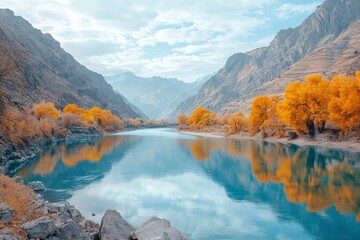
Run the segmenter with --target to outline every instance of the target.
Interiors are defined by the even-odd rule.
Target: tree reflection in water
[[[272,143],[261,141],[226,139],[216,140],[205,138],[199,138],[195,140],[185,142],[193,156],[197,160],[211,160],[211,154],[216,151],[220,151],[241,160],[245,159],[250,161],[253,173],[256,179],[260,183],[279,183],[283,184],[285,193],[288,200],[293,203],[306,203],[307,210],[311,212],[320,212],[334,205],[339,213],[346,214],[356,214],[357,221],[360,221],[360,168],[358,161],[360,158],[360,154],[325,148],[316,148],[308,146],[300,147],[278,143]]]

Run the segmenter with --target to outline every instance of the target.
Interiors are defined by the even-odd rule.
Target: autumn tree
[[[248,121],[244,114],[241,111],[237,113],[231,115],[229,122],[229,125],[231,133],[235,133],[247,131],[248,127]]]
[[[68,104],[63,110],[64,113],[67,113],[74,114],[82,116],[86,111],[85,109],[78,107],[78,105],[76,104]]]
[[[67,128],[71,127],[75,125],[81,125],[82,123],[82,116],[76,114],[68,113],[63,113],[62,115],[61,122],[62,126]]]
[[[188,123],[188,117],[184,114],[182,114],[178,116],[178,124],[181,125],[187,125]]]
[[[271,97],[272,104],[270,110],[268,111],[267,118],[263,123],[261,127],[263,128],[265,133],[266,133],[268,129],[271,133],[271,135],[275,135],[277,137],[283,137],[285,129],[285,126],[281,120],[278,112],[277,107],[280,102],[280,96],[276,95]]]
[[[267,96],[261,95],[254,99],[251,106],[250,114],[249,118],[250,128],[250,135],[254,135],[259,132],[260,128],[264,130],[263,125],[263,124],[269,117],[269,113],[272,106],[272,102],[271,98]]]
[[[293,127],[296,133],[301,134],[308,134],[313,138],[317,127],[320,133],[324,129],[325,123],[328,118],[328,108],[330,83],[327,79],[323,79],[321,75],[317,74],[306,78],[306,82],[303,83],[299,82],[294,82],[288,85],[284,94],[284,100],[278,105],[277,109],[283,122]]]
[[[110,110],[102,110],[102,111],[99,117],[100,119],[101,126],[103,126],[106,131],[111,131],[118,130],[123,128],[123,123],[121,119],[116,116],[112,114]]]
[[[213,113],[209,112],[210,113],[206,113],[202,116],[201,120],[197,123],[198,126],[203,127],[210,126],[214,124],[215,124],[216,114],[217,113]]]
[[[207,109],[200,106],[198,106],[193,112],[189,118],[190,123],[196,126],[198,126],[199,123],[202,119],[205,114],[211,114],[210,110]],[[209,115],[206,117],[205,118],[209,118]],[[206,120],[204,118],[204,121],[203,122]]]
[[[355,127],[360,125],[360,71],[358,71],[355,77],[337,76],[332,79],[330,86],[330,99],[328,107],[329,107],[329,119],[336,124],[343,130],[347,131],[351,130]]]
[[[34,106],[34,110],[35,116],[42,118],[43,117],[49,117],[54,119],[58,119],[60,113],[56,108],[52,102],[44,102],[44,101]]]

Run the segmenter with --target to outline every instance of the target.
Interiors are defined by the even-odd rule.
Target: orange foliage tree
[[[328,118],[328,109],[329,95],[328,95],[330,84],[327,79],[323,79],[321,75],[317,74],[318,75],[308,76],[305,83],[297,82],[290,83],[284,92],[284,100],[278,105],[277,109],[283,122],[293,127],[296,133],[301,134],[305,134],[307,133],[314,138],[316,126],[321,133],[324,128],[325,123]]]
[[[217,122],[219,122],[216,119],[216,113],[214,112],[212,112],[208,109],[198,106],[193,112],[189,118],[188,121],[189,124],[196,127],[204,127],[213,125]]]
[[[240,111],[240,112],[233,114],[232,114],[230,119],[229,122],[230,131],[231,133],[235,133],[247,131],[248,127],[248,121],[244,114]]]
[[[336,124],[343,130],[347,131],[351,130],[355,127],[360,125],[360,71],[358,71],[355,77],[337,76],[332,79],[330,86],[330,101],[328,106],[329,108],[329,119]]]
[[[54,103],[50,102],[44,102],[44,101],[34,106],[34,110],[35,116],[40,117],[49,117],[54,119],[58,119],[60,114],[60,112],[55,108]]]
[[[182,114],[178,116],[178,124],[181,125],[187,125],[188,123],[188,117],[184,114]]]
[[[261,95],[254,99],[254,101],[252,102],[249,119],[250,127],[250,135],[254,135],[259,132],[260,129],[264,131],[263,123],[269,118],[269,114],[270,110],[271,109],[273,104],[271,98],[267,96]]]

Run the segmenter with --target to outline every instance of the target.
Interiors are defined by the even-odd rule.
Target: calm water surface
[[[42,180],[48,189],[44,196],[50,201],[64,199],[75,205],[87,218],[99,222],[107,208],[116,209],[132,224],[137,225],[153,215],[169,219],[173,225],[189,235],[191,239],[202,240],[241,239],[360,239],[360,155],[333,149],[322,149],[310,147],[301,147],[247,140],[240,140],[217,138],[204,138],[180,134],[171,129],[151,129],[127,132],[92,140],[82,140],[68,145],[64,144],[49,148],[36,159],[15,173],[27,181]]]

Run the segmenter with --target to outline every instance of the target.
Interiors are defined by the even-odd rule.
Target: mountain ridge
[[[25,83],[23,90],[29,94],[23,94],[12,90],[13,86],[6,85],[7,91],[12,103],[26,104],[40,102],[41,100],[54,102],[57,107],[62,108],[68,104],[73,103],[77,104],[81,107],[88,108],[95,106],[110,110],[116,115],[120,117],[137,117],[139,116],[124,100],[122,96],[114,91],[111,85],[109,85],[101,75],[88,69],[84,66],[77,62],[75,58],[64,50],[58,42],[48,33],[43,34],[40,30],[36,29],[26,20],[19,16],[15,16],[14,12],[8,9],[0,9],[0,34],[4,46],[10,49],[16,46],[16,50],[27,59],[23,63],[25,66],[22,76]]]
[[[176,116],[182,113],[190,114],[195,107],[200,105],[208,108],[214,111],[225,113],[226,107],[229,112],[237,111],[230,106],[233,101],[244,102],[241,109],[247,111],[249,104],[247,100],[253,97],[256,90],[266,83],[275,79],[294,64],[302,59],[316,49],[333,41],[354,22],[360,17],[360,1],[356,0],[327,0],[321,5],[317,7],[316,11],[303,21],[302,24],[294,28],[290,28],[279,31],[269,46],[252,50],[245,53],[237,53],[229,57],[224,67],[218,71],[216,75],[209,79],[199,91],[197,95],[190,98],[181,103],[173,113]]]

